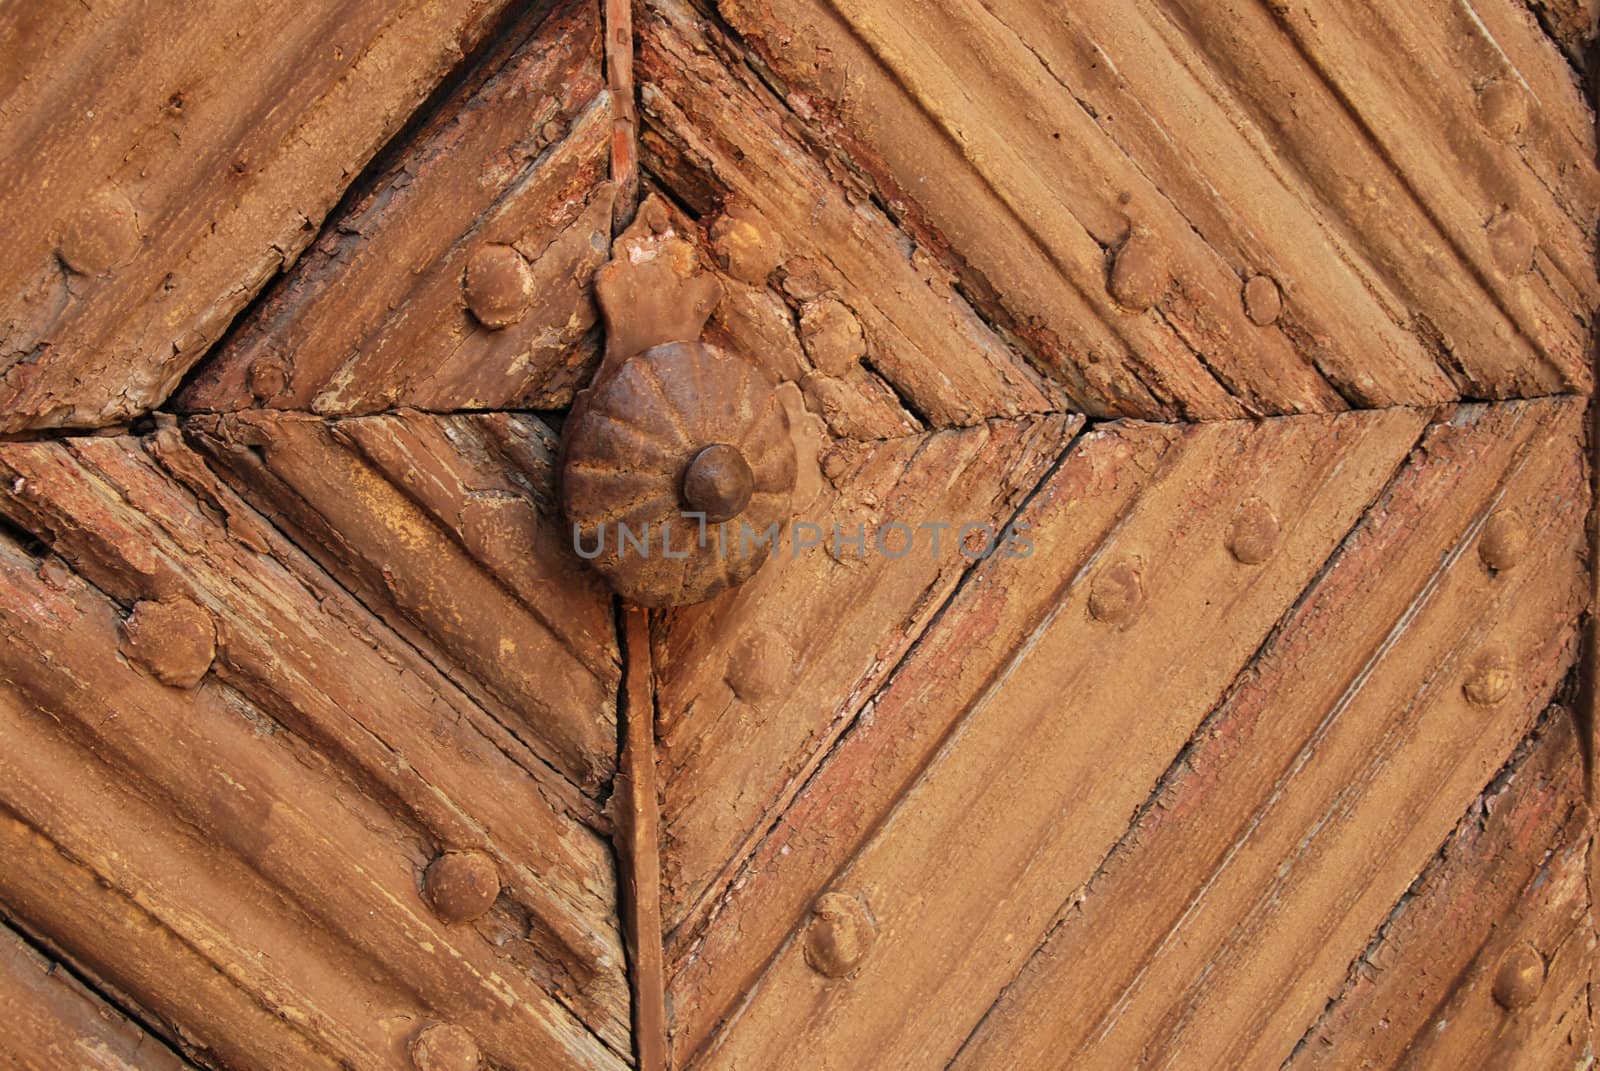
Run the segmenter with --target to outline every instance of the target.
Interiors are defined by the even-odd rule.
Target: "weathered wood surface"
[[[1597,295],[1591,255],[1600,192],[1589,113],[1571,70],[1517,0],[1384,7],[1331,3],[1288,7],[1199,0],[1050,4],[1029,0],[943,3],[935,24],[915,2],[736,0],[719,9],[772,72],[790,110],[827,149],[832,167],[859,176],[904,218],[925,260],[938,256],[989,317],[1007,324],[1086,412],[1172,419],[1425,403],[1451,397],[1516,397],[1588,389],[1587,337]],[[677,0],[659,0],[644,27],[646,56],[679,36]],[[699,91],[644,65],[676,99],[703,99]]]
[[[1579,730],[1568,710],[1552,707],[1541,726],[1473,804],[1441,850],[1391,914],[1347,977],[1343,988],[1285,1066],[1291,1069],[1463,1068],[1548,1069],[1581,1067],[1593,1048],[1588,996],[1597,940],[1588,880],[1593,834]],[[1513,991],[1512,978],[1538,963],[1508,1008],[1499,1001]]]
[[[227,0],[199,8],[182,3],[24,4],[10,6],[0,25],[0,228],[8,252],[0,269],[0,431],[114,424],[162,402],[251,297],[305,248],[345,188],[457,63],[498,24],[504,0],[247,2]]]
[[[610,780],[616,760],[616,695],[620,674],[610,596],[598,579],[577,566],[554,502],[554,435],[536,418],[503,414],[435,416],[413,412],[331,421],[307,415],[267,413],[192,418],[187,428],[240,493],[373,611],[427,654],[430,661],[547,762],[592,795]]]
[[[1013,416],[1060,408],[1063,396],[987,324],[941,269],[907,246],[905,235],[859,188],[841,184],[789,126],[790,114],[748,70],[726,66],[724,45],[686,5],[665,0],[646,4],[641,14],[636,76],[641,90],[641,162],[696,211],[708,217],[727,200],[750,211],[782,257],[778,278],[783,291],[799,303],[832,296],[852,310],[866,338],[866,361],[930,426],[971,425],[991,417]]]
[[[1593,26],[1591,0],[1420,0],[1416,3],[1042,0],[752,0],[235,4],[190,13],[127,4],[26,6],[0,18],[0,229],[0,438],[119,424],[163,403],[150,434],[0,442],[0,859],[0,1059],[27,1066],[240,1067],[588,1067],[1582,1067],[1593,1051],[1592,752],[1562,707],[1585,600],[1583,408],[1592,383],[1596,133],[1573,74]],[[746,352],[778,378],[801,458],[798,519],[867,536],[882,522],[1026,523],[1032,554],[975,562],[918,532],[907,558],[788,545],[745,589],[630,625],[626,683],[614,600],[572,555],[554,509],[555,426],[600,353],[590,281],[640,194],[724,291],[705,339]]]
[[[1342,980],[1345,970],[1540,712],[1576,657],[1576,615],[1583,604],[1587,475],[1578,444],[1582,404],[1571,400],[1464,409],[1428,430],[1413,456],[1147,799],[1139,802],[1135,823],[1086,875],[1058,886],[1065,895],[1043,945],[969,1042],[958,1065],[989,1067],[999,1057],[1098,1067],[1255,1066],[1281,1063]],[[1485,565],[1481,539],[1496,514],[1515,517],[1537,536],[1497,572]]]
[[[909,436],[883,442],[836,445],[823,461],[829,479],[807,499],[796,496],[796,516],[820,529],[822,545],[798,550],[793,539],[747,584],[704,605],[673,611],[660,625],[655,650],[663,789],[663,913],[675,956],[722,890],[727,868],[748,852],[848,726],[858,697],[875,690],[973,564],[958,545],[958,526],[970,522],[1003,529],[1026,494],[1058,456],[1082,421],[1056,416]],[[906,554],[907,533],[886,537],[896,559],[877,552],[875,532],[890,521],[909,526],[914,543]],[[934,534],[918,525],[952,521],[935,555]],[[860,528],[866,543],[858,548],[845,542]],[[676,995],[679,1016],[691,996]],[[841,537],[836,556],[832,543],[836,525]]]
[[[17,1071],[178,1071],[192,1066],[35,950],[11,929],[0,925],[0,1004],[6,1008],[6,1029],[0,1033],[0,1061]]]
[[[170,427],[147,439],[102,438],[0,445],[0,514],[44,547],[8,535],[0,554],[3,698],[0,702],[0,795],[9,864],[0,878],[0,902],[93,972],[139,1000],[189,1044],[234,1067],[395,1066],[429,1020],[468,1030],[495,1063],[620,1067],[628,1050],[628,1001],[615,914],[615,871],[592,804],[529,745],[349,595],[214,476]],[[424,897],[422,875],[441,851],[479,852],[497,875],[500,895],[469,924],[447,922]],[[156,601],[198,618],[203,640],[138,622]]]
[[[596,314],[588,280],[609,249],[613,188],[608,182],[613,108],[604,84],[598,5],[566,2],[543,22],[527,27],[442,105],[432,120],[391,153],[392,161],[329,221],[324,237],[256,307],[178,400],[183,410],[296,409],[332,414],[377,412],[401,405],[436,410],[564,407],[594,368]],[[486,327],[465,286],[475,257],[488,248],[518,260],[522,276],[496,295],[512,303],[514,323]]]
[[[1593,0],[1523,0],[1524,7],[1538,20],[1540,26],[1560,45],[1566,57],[1574,68],[1587,73],[1593,68],[1592,48],[1600,15],[1600,4]]]
[[[1344,970],[1543,706],[1572,659],[1587,492],[1577,441],[1582,405],[1559,401],[1457,410],[1415,443],[1425,418],[1407,410],[1182,429],[1109,425],[1083,438],[1022,513],[1034,520],[1034,557],[980,567],[725,884],[709,926],[674,948],[675,1058],[680,1066],[770,1066],[797,1050],[815,1065],[1162,1066],[1168,1062],[1245,1066],[1282,1061],[1337,987]],[[833,980],[816,971],[811,904],[829,890],[858,899],[877,935],[856,973]],[[1516,567],[1491,576],[1476,556],[1478,530],[1493,508],[1516,509],[1540,539]],[[1492,709],[1471,705],[1462,687],[1491,648],[1514,672]]]

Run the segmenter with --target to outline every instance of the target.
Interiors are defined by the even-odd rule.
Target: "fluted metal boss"
[[[770,555],[769,529],[787,520],[797,469],[788,420],[769,373],[748,358],[698,339],[722,292],[717,279],[701,270],[694,248],[674,232],[665,205],[651,198],[613,250],[613,259],[596,274],[596,289],[608,330],[604,359],[590,386],[578,394],[564,429],[560,495],[578,547],[619,593],[640,606],[659,607],[701,602],[753,576]]]

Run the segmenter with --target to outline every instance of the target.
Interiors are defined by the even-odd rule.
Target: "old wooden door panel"
[[[434,416],[415,412],[332,421],[306,415],[266,413],[192,419],[187,427],[243,495],[372,610],[425,653],[433,664],[562,775],[594,797],[615,773],[616,696],[620,675],[611,600],[595,577],[573,569],[571,552],[551,522],[554,437],[536,417],[508,415]]]
[[[517,44],[485,59],[464,83],[330,221],[324,236],[291,273],[276,283],[177,401],[180,410],[230,410],[258,407],[362,414],[405,405],[431,410],[565,407],[593,369],[596,314],[587,281],[609,248],[613,193],[607,178],[613,115],[602,72],[599,12],[593,3],[566,3],[544,21],[525,15],[509,39]],[[466,266],[486,247],[513,247],[527,265],[515,321],[496,331],[484,331],[462,296]]]
[[[767,830],[852,720],[861,700],[874,692],[972,565],[958,547],[959,532],[950,528],[936,557],[928,533],[892,536],[892,550],[908,552],[894,560],[873,550],[874,530],[884,520],[913,526],[950,517],[1003,530],[1021,495],[1037,483],[1080,421],[1056,416],[856,444],[837,443],[823,459],[831,479],[804,511],[828,532],[828,545],[810,552],[794,551],[733,593],[671,615],[662,623],[655,647],[662,786],[663,922],[694,933],[722,895],[736,865]],[[842,540],[833,554],[833,524],[848,537],[862,524],[866,545],[859,551]]]
[[[1578,730],[1570,713],[1554,706],[1468,812],[1351,970],[1341,990],[1297,1049],[1289,1068],[1470,1067],[1544,1068],[1580,1066],[1590,1043],[1587,997],[1595,940],[1588,887],[1592,830]],[[1517,1017],[1506,1017],[1493,994],[1512,989],[1531,952],[1548,960],[1547,980],[1535,994],[1524,984],[1519,1001],[1532,1001]],[[1452,996],[1441,1002],[1437,985],[1446,979],[1460,979]]]
[[[1079,1053],[1085,1066],[1268,1065],[1285,1057],[1354,956],[1548,701],[1575,657],[1575,614],[1581,604],[1586,475],[1577,445],[1580,407],[1570,402],[1499,405],[1429,429],[1415,456],[1283,625],[1142,809],[1138,819],[968,1046],[973,1068],[1020,1057],[1061,1064]],[[1543,535],[1512,567],[1493,575],[1477,554],[1478,536],[1492,510],[1524,518]]]
[[[793,865],[819,852],[798,892],[808,902],[842,869],[844,891],[862,897],[880,924],[878,943],[862,976],[843,986],[812,986],[801,942],[788,941],[733,1024],[712,1044],[712,1063],[761,1063],[760,1050],[780,1037],[803,1038],[825,1066],[852,1050],[918,1066],[948,1059],[1021,963],[1061,901],[1088,876],[1164,768],[1410,448],[1422,423],[1415,414],[1396,411],[1344,419],[1210,425],[1187,431],[1151,426],[1094,433],[1075,449],[1025,513],[1036,530],[1034,557],[989,562],[879,696],[867,724],[891,735],[909,717],[927,742],[896,752],[886,768],[871,757],[871,739],[837,746],[833,760],[851,759],[841,770],[812,778],[816,807],[834,799],[852,812],[840,837],[826,819],[795,822],[799,835],[817,837],[809,852],[796,843],[768,863],[794,883]],[[1241,500],[1283,513],[1282,547],[1261,568],[1243,567],[1225,549]],[[954,733],[926,771],[916,773],[945,735],[939,725]],[[1106,496],[1079,495],[1086,482],[1119,488]],[[775,948],[752,942],[747,955],[760,965]],[[1106,516],[1103,525],[1085,525],[1078,505]],[[934,1021],[905,1013],[915,1005],[940,1009]],[[1214,613],[1227,634],[1192,626]],[[968,623],[961,604],[989,606]],[[974,659],[968,645],[980,633],[988,638]],[[746,957],[725,954],[712,960],[730,967]],[[1125,509],[1098,505],[1127,495]],[[1152,657],[1168,668],[1152,675]]]
[[[10,928],[0,928],[0,997],[8,1011],[8,1025],[14,1053],[21,1053],[19,1071],[176,1071],[189,1066],[170,1049],[109,1006],[60,967],[37,952]]]
[[[259,4],[229,1],[168,13],[138,3],[9,5],[0,27],[5,101],[0,139],[0,232],[8,236],[8,253],[0,280],[0,430],[113,424],[161,403],[252,296],[316,237],[318,226],[348,184],[462,56],[497,25],[505,0],[388,3],[317,0]]]
[[[1385,914],[1548,700],[1573,658],[1573,623],[1583,597],[1580,560],[1587,496],[1575,401],[1463,409],[1412,445],[1421,422],[1402,411],[1260,427],[1216,425],[1177,440],[1153,427],[1141,449],[1096,432],[1078,446],[1036,500],[1039,553],[1066,594],[1024,588],[1029,571],[1002,563],[959,595],[732,881],[701,944],[678,949],[675,1001],[680,1061],[731,1014],[702,1052],[709,1066],[762,1066],[799,1043],[819,1066],[843,1066],[868,1053],[888,1064],[957,1064],[1082,1066],[1263,1065],[1285,1058]],[[861,898],[877,924],[877,940],[858,976],[832,982],[807,967],[806,907],[828,888]],[[1504,509],[1549,535],[1513,568],[1492,576],[1475,551],[1490,511]],[[1053,563],[1049,532],[1085,539],[1078,495],[1100,465],[1126,490],[1084,498],[1108,515],[1110,540]],[[1244,566],[1224,548],[1244,535],[1253,496],[1282,516],[1282,544],[1262,566]],[[1507,693],[1472,703],[1488,660],[1513,674]],[[1110,597],[1128,564],[1138,573],[1141,607]],[[1194,627],[1210,617],[1227,623],[1226,638]],[[1108,450],[1149,460],[1095,463]],[[1125,513],[1106,502],[1129,494]]]
[[[1346,4],[1284,6],[1183,1],[1056,5],[1027,0],[941,5],[949,25],[930,35],[916,4],[741,0],[721,10],[780,76],[791,108],[814,121],[834,151],[865,171],[964,276],[985,313],[1007,318],[1088,412],[1202,419],[1249,413],[1428,402],[1457,394],[1504,397],[1587,387],[1587,324],[1598,293],[1590,257],[1599,192],[1592,164],[1595,139],[1570,72],[1516,0],[1425,5],[1380,12]],[[1266,274],[1284,298],[1274,323],[1257,327],[1281,302],[1269,292],[1260,311],[1240,293],[1252,276]],[[1161,316],[1129,316],[1154,303]]]
[[[801,305],[829,295],[851,308],[867,338],[865,370],[885,378],[918,419],[935,428],[1061,408],[1063,397],[977,311],[936,265],[908,252],[904,236],[858,185],[841,183],[810,152],[802,134],[787,125],[788,114],[746,69],[728,66],[725,42],[709,34],[694,10],[676,2],[645,4],[639,29],[638,62],[642,111],[641,152],[645,166],[706,218],[725,197],[748,207],[782,250],[782,290]],[[840,406],[828,393],[840,370],[829,371],[824,361],[817,378],[805,383],[819,412]]]
[[[435,1067],[451,1045],[464,1065],[618,1068],[729,1067],[1569,1067],[1593,1052],[1588,726],[1572,717],[1591,475],[1583,461],[1600,195],[1593,126],[1568,61],[1584,48],[1573,3],[1533,3],[1567,59],[1520,0],[1079,3],[816,0],[309,2],[154,18],[132,4],[34,6],[0,14],[0,221],[15,247],[1,281],[0,536],[0,985],[40,1066]],[[723,287],[706,340],[747,354],[776,378],[800,456],[796,516],[868,543],[785,551],[742,590],[652,618],[621,609],[570,552],[554,501],[558,427],[602,348],[590,282],[644,185],[648,226]],[[886,521],[1028,525],[1028,557],[872,553],[872,529]]]
[[[7,696],[2,796],[16,839],[43,838],[41,876],[59,885],[85,866],[106,890],[85,900],[50,895],[23,873],[0,878],[0,896],[69,953],[226,1063],[243,1066],[394,1065],[427,1019],[463,1024],[492,1058],[523,1064],[559,1054],[579,1066],[614,1066],[628,1050],[627,994],[615,917],[614,873],[595,807],[494,716],[472,701],[221,483],[185,486],[204,466],[173,433],[146,440],[107,438],[0,446],[6,518],[48,544],[28,548],[9,538],[4,556]],[[472,927],[446,926],[423,899],[420,875],[440,849],[479,850],[495,861],[507,898]],[[184,669],[188,651],[147,636],[141,649],[121,619],[134,600],[191,601],[216,627],[215,662],[200,687],[185,692],[154,679]],[[197,975],[227,977],[245,1003],[279,1011],[270,1031],[231,998],[193,1003]],[[98,935],[137,903],[143,941],[104,945]],[[144,973],[149,957],[175,940],[189,953],[159,958],[180,985],[154,984]]]

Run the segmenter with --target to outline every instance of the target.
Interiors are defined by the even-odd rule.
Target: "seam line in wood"
[[[660,905],[659,817],[657,797],[654,727],[655,705],[648,611],[623,603],[620,614],[621,644],[624,663],[623,695],[618,705],[623,732],[615,793],[612,800],[624,935],[628,953],[637,1064],[640,1071],[664,1071],[666,1060],[665,968]]]
[[[631,222],[637,208],[640,187],[637,139],[637,113],[633,72],[634,37],[632,19],[632,0],[604,0],[603,16],[607,86],[612,99],[613,119],[610,153],[610,175],[617,188],[613,210],[613,234],[620,233]]]

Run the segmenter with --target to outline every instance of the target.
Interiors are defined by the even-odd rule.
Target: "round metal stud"
[[[724,443],[714,443],[700,450],[689,463],[682,481],[682,500],[687,510],[704,514],[708,523],[719,524],[738,516],[749,504],[754,488],[754,476],[748,464],[735,446]]]
[[[1495,1001],[1507,1010],[1516,1010],[1530,1006],[1535,1002],[1545,981],[1546,969],[1543,957],[1530,943],[1522,942],[1510,949],[1502,959],[1495,976],[1492,991]]]
[[[497,866],[490,857],[478,851],[444,852],[429,865],[424,878],[424,890],[435,911],[442,920],[452,924],[468,922],[480,917],[488,911],[498,897],[501,888]]]
[[[876,940],[875,926],[863,903],[855,896],[831,891],[820,897],[814,906],[804,939],[803,954],[808,965],[819,974],[832,979],[844,978],[854,973],[865,960]]]

